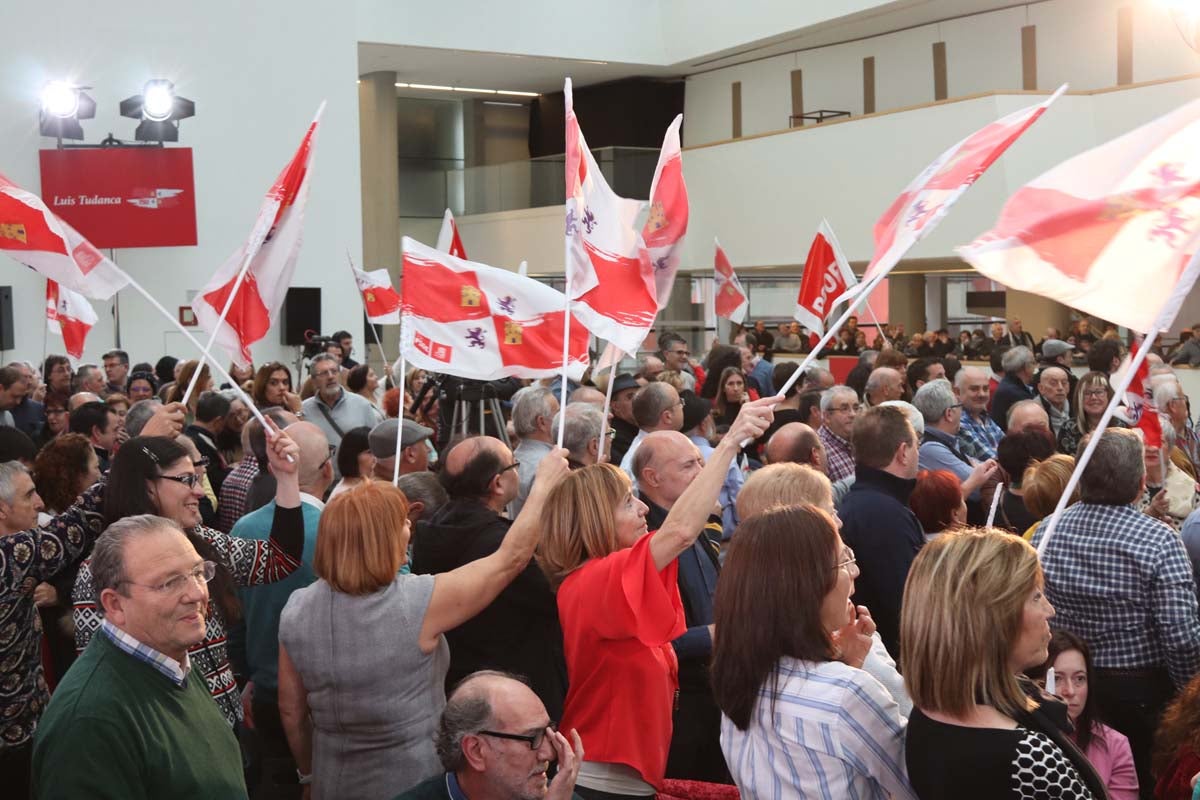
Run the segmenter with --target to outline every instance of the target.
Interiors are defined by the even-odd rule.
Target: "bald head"
[[[766,457],[768,464],[789,463],[808,464],[821,471],[825,471],[825,454],[820,438],[809,425],[794,421],[779,428],[768,441],[766,449]]]
[[[514,750],[507,756],[497,756],[495,749],[486,751],[478,733],[483,729],[528,732],[544,729],[551,721],[544,705],[529,686],[514,676],[494,671],[481,671],[468,676],[459,683],[448,698],[440,720],[435,743],[437,752],[445,770],[453,773],[468,796],[526,796],[531,777],[535,787],[539,783],[534,774],[554,757],[553,746],[545,739],[542,743],[543,754]],[[545,783],[540,784],[541,794],[545,793]]]
[[[634,473],[637,478],[639,493],[663,509],[670,509],[703,468],[703,460],[697,447],[687,436],[676,431],[659,431],[648,434],[635,452],[633,462]]]
[[[587,386],[581,386],[572,393],[569,398],[568,404],[586,403],[594,405],[602,410],[605,403],[605,395],[595,388]]]
[[[445,456],[445,462],[440,478],[450,498],[474,499],[498,511],[515,498],[519,487],[516,470],[508,469],[514,462],[511,450],[497,438],[485,436],[473,436],[455,445]]]
[[[87,403],[96,402],[102,402],[101,398],[96,394],[88,391],[81,391],[69,396],[67,410],[71,412],[83,405]]]
[[[326,434],[313,423],[301,421],[289,425],[285,430],[300,450],[299,484],[301,490],[320,497],[332,478],[332,463],[329,453],[329,443]],[[314,488],[321,490],[313,492]]]
[[[865,390],[865,394],[871,405],[878,405],[888,400],[897,400],[903,398],[904,388],[904,378],[898,370],[888,367],[878,367],[869,375]]]

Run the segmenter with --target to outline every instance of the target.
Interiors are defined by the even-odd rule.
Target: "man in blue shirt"
[[[243,622],[230,634],[231,650],[243,639],[246,668],[250,681],[244,696],[250,700],[250,709],[246,716],[256,732],[266,780],[271,781],[280,771],[279,767],[296,769],[280,722],[278,702],[278,632],[281,613],[292,593],[316,580],[312,567],[320,515],[324,505],[321,499],[334,479],[328,439],[320,428],[310,422],[297,422],[287,427],[286,431],[299,447],[299,485],[304,527],[304,544],[300,568],[283,580],[273,583],[238,589],[243,606]],[[231,532],[234,536],[265,541],[269,537],[275,510],[274,500],[238,520]]]
[[[923,470],[947,470],[958,476],[962,484],[962,494],[969,504],[980,502],[980,486],[997,471],[995,459],[989,459],[975,464],[958,449],[956,437],[960,428],[963,411],[948,380],[938,379],[923,384],[913,397],[913,404],[921,413],[925,423],[925,429],[919,449],[919,467]]]

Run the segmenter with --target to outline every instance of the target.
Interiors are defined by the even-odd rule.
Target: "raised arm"
[[[556,449],[543,458],[539,465],[531,492],[525,504],[495,553],[469,563],[449,572],[436,575],[433,592],[421,627],[420,646],[423,652],[432,652],[441,634],[472,618],[486,607],[529,565],[543,530],[541,519],[544,502],[549,493],[569,472],[565,449]]]
[[[663,569],[692,544],[703,530],[708,516],[716,502],[730,465],[740,449],[740,443],[748,439],[753,440],[762,435],[773,420],[774,408],[783,398],[771,396],[743,405],[736,419],[701,471],[675,503],[663,524],[651,539],[650,547],[657,569]]]

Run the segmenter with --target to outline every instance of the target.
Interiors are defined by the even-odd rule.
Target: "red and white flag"
[[[915,178],[877,221],[874,230],[875,251],[859,285],[848,289],[843,298],[852,297],[876,279],[888,273],[908,250],[936,228],[951,207],[961,196],[1045,111],[1068,87],[1064,84],[1044,102],[1013,112],[975,132],[945,151]]]
[[[1149,332],[1154,326],[1169,327],[1196,277],[1184,268],[1200,243],[1200,164],[1194,156],[1200,147],[1200,101],[1194,101],[1173,112],[1057,166],[1017,191],[1006,203],[994,228],[957,252],[983,274],[1012,288],[1041,295],[1139,332]]]
[[[533,378],[555,376],[562,373],[565,295],[540,282],[508,271],[460,259],[405,237],[402,241],[403,264],[402,299],[403,324],[401,345],[405,359],[420,368],[477,380],[489,380],[510,376]],[[579,381],[589,362],[587,328],[572,319],[567,375]]]
[[[129,283],[128,277],[109,259],[65,221],[50,211],[39,197],[23,189],[0,174],[0,251],[52,280],[81,294],[98,299],[107,299]]]
[[[822,220],[807,256],[793,317],[819,338],[825,331],[825,319],[830,315],[837,300],[856,285],[857,281],[827,220]]]
[[[748,308],[748,298],[719,241],[714,236],[715,254],[714,260],[715,286],[715,312],[717,316],[725,318],[739,325],[744,321]]]
[[[574,111],[571,83],[567,78],[565,86],[566,130],[566,238],[568,282],[574,316],[595,335],[612,342],[623,351],[637,353],[658,312],[657,287],[653,268],[635,224],[644,202],[619,197],[610,188],[595,162],[584,138]]]
[[[448,253],[460,259],[468,259],[452,212],[448,207],[445,211],[436,246],[438,250]]]
[[[648,216],[642,231],[645,254],[653,269],[659,311],[666,306],[680,262],[683,240],[687,230],[689,214],[689,201],[682,171],[681,145],[679,132],[683,117],[680,113],[675,118],[666,132],[650,191],[650,204]]]
[[[97,316],[86,298],[53,280],[47,279],[46,290],[46,308],[47,326],[50,332],[61,335],[68,355],[77,360],[82,358],[86,336],[97,320]]]
[[[1154,402],[1149,370],[1149,362],[1143,358],[1126,391],[1123,406],[1117,409],[1116,415],[1132,426],[1141,429],[1146,448],[1158,448],[1162,446],[1162,427],[1159,412]],[[1144,342],[1138,342],[1112,379],[1115,384],[1119,385],[1121,378],[1121,372],[1128,369],[1133,358]]]
[[[229,352],[234,362],[244,367],[252,361],[250,346],[264,337],[277,317],[292,277],[302,241],[304,215],[310,184],[312,159],[320,118],[324,108],[323,102],[297,150],[267,193],[248,240],[231,255],[192,303],[200,327],[209,332],[217,331],[216,342]],[[248,258],[249,266],[223,322],[220,316],[236,283],[241,268]]]
[[[364,307],[369,321],[375,324],[399,324],[401,301],[400,296],[391,285],[390,277],[386,269],[363,271],[351,265],[358,288],[362,295]]]

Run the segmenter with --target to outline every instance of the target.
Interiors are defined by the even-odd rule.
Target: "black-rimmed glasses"
[[[201,480],[200,476],[193,472],[180,475],[158,475],[157,478],[176,482],[185,485],[190,489],[195,487]]]
[[[478,732],[478,735],[484,735],[496,738],[518,741],[523,741],[527,743],[531,750],[538,750],[542,743],[546,734],[546,727],[553,731],[557,731],[557,723],[551,722],[547,726],[532,734],[518,734],[483,730]]]
[[[511,470],[519,469],[520,465],[519,462],[514,462],[499,470],[495,475],[496,478]]]

